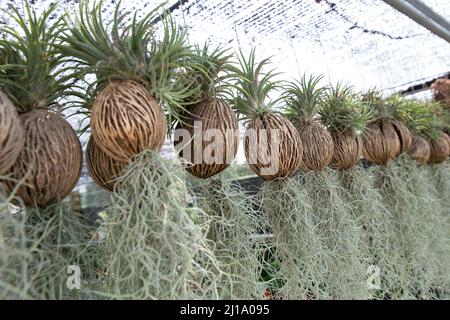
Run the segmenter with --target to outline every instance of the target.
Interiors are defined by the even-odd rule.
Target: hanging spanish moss
[[[304,299],[321,298],[327,295],[323,287],[325,268],[325,264],[323,260],[325,256],[319,236],[315,232],[315,228],[308,199],[301,182],[294,178],[280,178],[269,182],[265,182],[261,189],[262,207],[272,235],[272,247],[269,252],[272,256],[272,260],[264,266],[272,278],[268,284],[272,294],[279,299]]]
[[[425,250],[424,265],[423,270],[429,275],[430,288],[421,295],[420,298],[427,299],[448,299],[450,296],[450,218],[445,206],[445,200],[448,200],[448,193],[443,198],[435,179],[431,179],[427,171],[422,167],[417,166],[405,157],[400,163],[403,169],[408,172],[411,177],[410,184],[407,185],[411,192],[417,196],[418,208],[415,219],[418,221],[428,242]]]
[[[222,272],[222,277],[218,283],[220,299],[262,299],[265,287],[260,278],[262,267],[260,257],[266,246],[262,233],[262,217],[258,210],[257,204],[253,196],[249,194],[238,185],[229,181],[215,179],[209,181],[207,185],[201,187],[198,204],[212,220],[208,235],[214,246],[214,252]]]
[[[359,258],[360,229],[351,221],[349,212],[339,194],[339,188],[335,173],[329,168],[320,173],[312,172],[305,175],[292,178],[279,179],[265,184],[262,189],[263,204],[273,234],[274,250],[277,262],[273,271],[274,277],[281,285],[278,291],[278,296],[286,299],[326,299],[367,298],[368,294],[365,278],[365,269]]]
[[[342,185],[345,189],[344,198],[351,208],[352,216],[356,223],[362,230],[362,240],[360,246],[361,257],[363,262],[367,267],[367,279],[371,297],[373,299],[380,299],[389,298],[392,287],[397,287],[397,274],[395,271],[399,262],[398,253],[397,255],[398,248],[392,240],[395,238],[396,230],[391,222],[391,214],[383,203],[383,199],[379,191],[375,186],[376,177],[374,173],[374,167],[368,167],[361,163],[359,165],[349,170],[340,172],[340,177]]]
[[[447,161],[439,164],[430,164],[428,167],[430,177],[433,181],[441,203],[444,215],[446,215],[450,220],[450,163],[447,159]]]
[[[343,196],[345,192],[341,184],[338,172],[327,167],[324,171],[307,173],[302,179],[312,207],[312,214],[316,231],[320,236],[326,255],[327,277],[325,281],[326,289],[332,299],[365,299],[370,297],[369,287],[366,280],[367,267],[361,257],[361,243],[363,239],[363,230],[353,219],[350,205],[346,202]]]
[[[107,279],[104,297],[120,299],[204,299],[219,297],[216,284],[220,273],[206,237],[209,221],[202,211],[190,205],[190,196],[183,178],[183,169],[179,163],[165,161],[153,151],[147,150],[136,156],[130,164],[123,169],[121,177],[117,180],[121,188],[114,193],[104,226],[106,235],[105,241],[110,257],[107,269]]]
[[[69,299],[90,298],[90,287],[99,280],[98,265],[101,261],[101,249],[94,247],[91,240],[96,231],[95,227],[81,215],[72,211],[67,204],[59,203],[43,209],[25,208],[20,210],[13,214],[3,211],[0,215],[0,245],[2,249],[0,253],[0,299]]]
[[[441,286],[446,286],[446,276],[445,271],[448,267],[448,253],[443,257],[439,256],[448,249],[448,238],[442,228],[443,221],[439,214],[441,212],[440,203],[432,193],[433,187],[423,174],[414,161],[406,155],[402,155],[391,163],[383,167],[376,167],[377,182],[384,201],[391,215],[390,221],[396,230],[395,235],[391,240],[391,245],[397,247],[390,253],[393,260],[395,269],[391,274],[395,274],[395,279],[390,279],[389,297],[395,299],[427,299],[439,297],[444,290]]]

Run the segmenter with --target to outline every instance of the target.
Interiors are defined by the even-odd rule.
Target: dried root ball
[[[369,125],[368,127],[371,131],[369,136],[363,139],[363,155],[365,159],[373,163],[382,165],[386,165],[389,161],[393,159],[400,153],[401,147],[400,139],[394,127],[391,122],[381,120]]]
[[[361,155],[362,151],[362,142],[360,136],[354,136],[352,132],[349,130],[341,134],[337,133],[331,133],[334,145],[334,151],[332,159],[330,165],[333,169],[346,170],[353,168],[357,163]]]
[[[281,115],[273,114],[266,114],[261,118],[253,119],[248,125],[244,140],[245,155],[250,167],[254,172],[265,180],[272,180],[276,178],[289,176],[295,172],[298,168],[302,159],[303,146],[298,132],[292,123]]]
[[[393,121],[392,124],[398,135],[400,143],[400,150],[399,154],[406,152],[409,150],[412,142],[412,137],[411,133],[407,127],[403,122],[399,121]]]
[[[303,171],[321,171],[329,165],[332,159],[334,150],[333,139],[327,129],[318,122],[311,122],[301,126],[298,126],[298,130],[303,146],[303,158],[300,167]]]
[[[424,165],[429,161],[430,155],[430,146],[426,139],[422,137],[418,136],[413,136],[411,145],[409,151],[408,149],[408,153],[418,164],[423,165]]]
[[[114,191],[115,180],[120,174],[122,170],[128,163],[124,161],[119,161],[114,159],[110,157],[96,144],[94,139],[91,136],[88,142],[86,153],[86,161],[87,167],[89,174],[95,183],[99,186],[106,190],[110,191]]]
[[[185,167],[189,173],[199,178],[205,179],[213,176],[219,173],[228,167],[235,157],[239,146],[239,130],[237,118],[227,103],[221,100],[206,100],[190,109],[185,121],[176,127],[174,143],[179,155],[187,164]],[[188,134],[181,139],[184,130]]]
[[[109,83],[97,96],[92,106],[91,117],[91,122],[92,134],[96,142],[103,151],[111,157],[120,161],[125,161],[134,156],[147,149],[159,152],[164,142],[166,131],[166,120],[162,109],[160,105],[144,86],[134,81],[126,81],[114,80]]]
[[[63,199],[72,191],[79,179],[82,167],[82,150],[80,142],[75,132],[67,121],[57,114],[46,110],[36,110],[20,116],[25,130],[25,146],[15,163],[9,171],[14,179],[18,181],[24,179],[17,191],[16,195],[22,199],[26,206],[43,207]],[[10,192],[16,185],[12,182],[7,182],[7,188]]]
[[[429,163],[433,163],[435,164],[444,162],[446,160],[450,153],[450,146],[448,143],[447,138],[443,135],[447,135],[445,133],[441,133],[440,137],[436,140],[431,140],[429,141],[430,147],[430,156]]]
[[[0,90],[0,175],[5,174],[15,162],[24,146],[25,140],[25,133],[19,116],[14,106],[7,96]]]

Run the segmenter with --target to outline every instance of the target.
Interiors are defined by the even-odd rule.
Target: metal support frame
[[[388,4],[394,8],[410,18],[427,29],[431,32],[445,40],[450,44],[450,22],[445,18],[437,13],[421,1],[419,0],[384,0],[384,2]]]

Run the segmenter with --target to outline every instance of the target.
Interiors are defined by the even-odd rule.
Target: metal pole
[[[384,2],[388,4],[397,10],[404,14],[436,35],[440,37],[450,43],[450,29],[446,28],[446,26],[449,23],[441,16],[440,16],[431,9],[418,1],[414,1],[415,5],[412,4],[413,0],[384,0]],[[437,15],[439,18],[434,21],[433,16],[435,19]],[[442,24],[438,23],[439,20]]]

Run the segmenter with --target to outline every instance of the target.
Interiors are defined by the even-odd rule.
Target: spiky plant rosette
[[[183,109],[185,98],[190,96],[192,88],[178,86],[174,80],[177,70],[186,66],[189,51],[185,45],[186,37],[179,29],[166,11],[161,12],[161,5],[139,19],[136,13],[134,14],[121,8],[120,1],[115,7],[112,21],[108,23],[103,15],[103,2],[93,3],[81,0],[74,18],[67,12],[65,21],[68,30],[60,35],[64,45],[60,48],[85,75],[94,75],[96,79],[90,85],[88,91],[93,93],[93,103],[87,106],[90,110],[92,135],[101,149],[111,157],[117,160],[124,161],[144,150],[149,149],[159,151],[164,143],[167,128],[163,108],[174,117],[177,113],[173,109]],[[156,28],[154,21],[161,21],[161,31]]]
[[[273,78],[277,75],[272,70],[264,73],[262,69],[269,63],[268,57],[257,64],[254,48],[247,59],[241,51],[238,63],[233,69],[232,76],[236,83],[229,86],[233,89],[232,97],[228,99],[233,109],[237,114],[239,119],[246,123],[246,130],[244,140],[244,152],[250,167],[254,172],[265,180],[272,180],[278,177],[290,176],[296,171],[302,158],[302,144],[297,130],[282,114],[275,110],[276,104],[280,101],[280,97],[272,99],[269,95],[275,93],[280,87],[280,83]]]
[[[363,155],[366,160],[376,164],[385,165],[401,153],[406,152],[409,148],[412,140],[411,135],[402,118],[398,110],[402,105],[403,101],[398,95],[394,95],[387,98],[383,98],[381,93],[374,89],[367,92],[361,96],[362,102],[367,108],[373,112],[373,118],[371,122],[368,126],[369,134],[363,140]]]
[[[313,76],[307,77],[305,73],[300,81],[288,83],[283,97],[285,105],[285,114],[298,130],[303,147],[303,157],[300,167],[304,172],[313,171],[320,171],[330,164],[333,156],[333,140],[327,129],[317,120],[316,116],[323,99],[325,88],[319,86],[321,78]]]
[[[206,43],[202,48],[196,46],[189,57],[191,67],[180,71],[176,81],[181,86],[192,88],[191,92],[192,96],[186,97],[185,101],[186,105],[173,120],[172,127],[176,127],[174,145],[185,164],[187,171],[197,177],[205,179],[214,176],[227,168],[235,157],[239,143],[239,131],[237,118],[225,99],[223,94],[227,86],[230,65],[228,61],[230,57],[220,46],[211,50]]]
[[[432,111],[434,109],[433,105],[427,102],[411,99],[405,100],[399,112],[401,113],[403,118],[412,135],[412,143],[407,153],[420,165],[428,164],[431,154],[430,137],[434,139],[437,135],[434,129]]]
[[[58,203],[45,209],[27,208],[14,213],[0,212],[0,244],[2,248],[0,255],[0,298],[5,299],[79,299],[92,298],[91,287],[100,281],[102,259],[103,255],[102,248],[95,245],[92,241],[97,231],[96,226],[91,222],[86,221],[86,217],[74,211],[69,207],[70,203]]]
[[[258,209],[257,199],[246,191],[235,182],[228,180],[210,180],[206,185],[202,186],[197,195],[198,206],[210,217],[211,221],[208,233],[208,239],[212,241],[214,254],[216,257],[223,275],[218,281],[219,299],[263,299],[265,285],[260,278],[263,265],[260,260],[261,252],[265,251],[267,246],[263,232],[264,228],[264,222]]]
[[[184,180],[184,171],[179,163],[166,161],[153,151],[147,150],[138,155],[123,170],[117,182],[122,187],[113,193],[111,204],[106,210],[107,217],[103,226],[106,238],[105,243],[109,256],[106,271],[105,287],[98,294],[106,298],[119,299],[212,299],[219,296],[217,282],[221,275],[218,263],[211,249],[212,246],[206,238],[210,218],[201,210],[190,203],[191,194],[189,193]]]
[[[362,144],[361,135],[366,134],[366,127],[371,119],[371,112],[361,104],[350,86],[339,83],[336,86],[328,88],[318,111],[319,120],[328,130],[332,136],[334,148],[333,155],[330,165],[333,169],[348,170],[355,166],[362,153]]]
[[[25,6],[25,17],[16,9],[5,11],[16,25],[2,25],[1,32],[6,35],[0,42],[3,55],[1,64],[9,66],[0,72],[0,88],[9,98],[20,115],[21,121],[25,132],[24,147],[13,165],[8,171],[12,178],[18,181],[25,177],[25,183],[17,191],[17,196],[21,197],[28,206],[44,206],[63,199],[73,188],[81,175],[82,155],[81,145],[75,132],[67,122],[58,113],[58,109],[64,108],[68,103],[64,101],[73,92],[71,81],[77,74],[69,68],[61,66],[67,61],[56,49],[58,41],[56,37],[61,30],[61,19],[50,24],[50,17],[57,6],[52,5],[38,17],[27,2]],[[7,183],[7,188],[11,189],[15,186]]]

